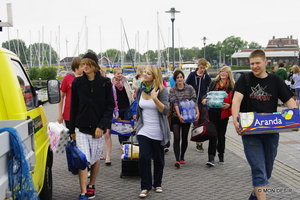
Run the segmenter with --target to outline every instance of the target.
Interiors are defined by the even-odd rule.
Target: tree
[[[145,62],[149,61],[150,62],[155,62],[157,57],[157,54],[152,50],[148,50],[148,51],[144,53],[142,57],[143,57],[143,61]]]
[[[183,48],[181,53],[182,55],[183,60],[186,61],[193,61],[195,59],[200,57],[201,51],[198,47],[192,47],[191,49],[187,49]]]
[[[253,42],[249,43],[248,48],[251,49],[260,49],[262,46],[261,45],[257,43],[252,41]]]
[[[125,56],[125,60],[123,61],[128,62],[130,62],[130,64],[133,60],[134,62],[135,54],[137,53],[135,49],[129,49],[126,54]]]
[[[206,46],[205,47],[205,56],[206,60],[208,60],[212,65],[216,60],[218,63],[219,51],[219,47],[215,44],[210,44]],[[204,46],[201,50],[201,55],[204,55]]]
[[[15,53],[20,59],[23,64],[27,64],[28,62],[28,56],[26,55],[27,49],[25,42],[22,40],[13,39],[2,43],[2,47],[7,49]]]
[[[52,65],[58,63],[59,60],[57,52],[49,45],[45,43],[35,43],[30,45],[29,46],[27,52],[28,62],[31,63],[32,63],[32,65],[44,66],[45,65]],[[51,56],[51,61],[50,59]]]
[[[115,62],[117,61],[117,57],[120,53],[120,51],[116,49],[109,49],[105,51],[102,55],[103,55],[109,58],[110,61],[114,63]]]
[[[242,38],[238,37],[231,36],[227,38],[222,42],[222,46],[226,53],[231,53],[231,54],[241,49],[247,48],[247,44],[249,44],[245,41],[241,40],[241,39]]]
[[[220,44],[219,42],[217,45],[223,56],[224,58],[225,56],[225,63],[229,63],[229,60],[232,54],[237,51],[241,49],[243,49],[247,48],[248,42],[242,40],[240,39],[242,38],[238,37],[231,36],[227,38]]]

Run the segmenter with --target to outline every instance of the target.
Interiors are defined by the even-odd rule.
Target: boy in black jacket
[[[88,53],[83,56],[81,63],[84,69],[84,73],[83,76],[75,78],[72,84],[71,112],[70,115],[70,134],[75,133],[75,127],[80,130],[76,134],[77,147],[86,155],[87,160],[91,166],[91,175],[89,184],[87,184],[87,169],[83,170],[79,170],[79,176],[81,193],[78,199],[82,199],[82,200],[95,198],[95,184],[100,165],[100,157],[102,150],[102,137],[106,129],[110,128],[114,105],[112,95],[111,83],[109,79],[101,76],[99,71],[98,60],[97,56],[92,53]]]

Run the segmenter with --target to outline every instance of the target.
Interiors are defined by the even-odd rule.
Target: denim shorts
[[[244,147],[244,152],[248,162],[251,168],[252,180],[253,187],[258,187],[265,186],[269,184],[269,179],[272,173],[274,161],[277,154],[277,150],[279,141],[279,133],[268,133],[270,134],[247,135],[242,135],[242,139]]]
[[[298,100],[300,100],[300,88],[295,88],[296,98]]]

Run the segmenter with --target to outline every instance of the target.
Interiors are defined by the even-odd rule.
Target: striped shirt
[[[185,84],[184,87],[185,88],[179,89],[175,86],[175,87],[170,89],[169,94],[169,99],[170,103],[171,103],[175,106],[179,106],[179,102],[185,100],[194,100],[192,101],[196,102],[196,93],[193,87],[187,84]],[[172,114],[172,116],[177,116],[175,109],[173,109]]]

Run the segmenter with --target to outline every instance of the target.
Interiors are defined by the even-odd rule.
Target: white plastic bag
[[[64,153],[65,149],[65,147],[69,138],[68,130],[64,125],[57,122],[49,122],[48,125],[48,131],[47,131],[50,142],[51,149],[56,153]]]

